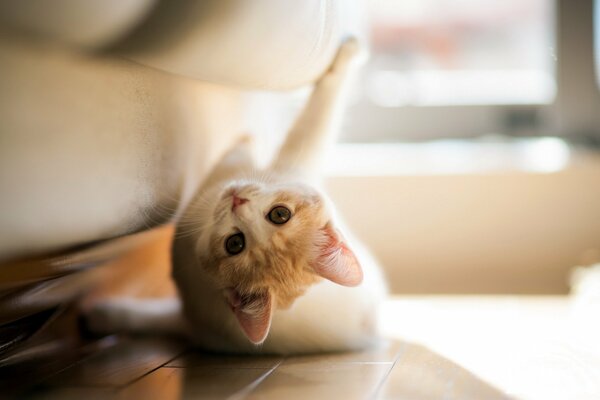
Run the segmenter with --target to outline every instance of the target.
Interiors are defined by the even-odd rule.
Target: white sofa
[[[0,2],[0,245],[0,262],[65,249],[73,246],[141,231],[165,222],[188,200],[217,157],[247,128],[242,117],[246,103],[240,89],[290,89],[311,83],[326,67],[341,37],[358,29],[359,2],[344,0],[218,0],[196,1],[150,0],[108,1],[76,0]]]

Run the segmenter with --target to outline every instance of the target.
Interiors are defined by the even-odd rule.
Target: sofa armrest
[[[346,10],[358,7],[361,1],[333,0],[212,0],[203,2],[185,1],[161,1],[149,17],[128,37],[116,45],[115,52],[143,64],[181,75],[207,81],[250,88],[273,89],[287,89],[314,81],[328,65],[342,37],[351,33],[350,25],[354,26],[354,34],[358,30],[355,23],[351,22]]]

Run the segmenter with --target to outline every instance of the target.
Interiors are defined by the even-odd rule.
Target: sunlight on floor
[[[600,397],[600,322],[591,311],[574,306],[573,300],[566,296],[411,296],[393,298],[382,310],[382,329],[388,336],[421,344],[459,364],[489,383],[508,394],[517,398],[537,400],[566,399],[591,399]]]

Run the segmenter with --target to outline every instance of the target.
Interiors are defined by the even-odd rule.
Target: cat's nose
[[[235,211],[236,208],[241,205],[248,202],[248,199],[242,198],[234,194],[232,197],[232,211]]]

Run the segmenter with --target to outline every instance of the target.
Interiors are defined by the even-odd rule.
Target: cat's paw
[[[354,63],[357,59],[362,58],[359,56],[363,53],[365,53],[359,41],[356,37],[349,37],[342,42],[340,46],[333,62],[330,69],[330,72],[335,73],[343,72],[347,69],[350,64]]]
[[[342,41],[341,46],[340,44],[339,54],[344,56],[348,58],[352,58],[357,56],[361,50],[361,45],[358,39],[354,36],[350,36]]]

